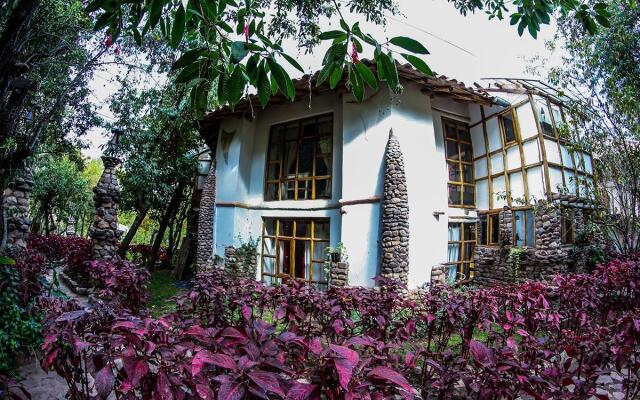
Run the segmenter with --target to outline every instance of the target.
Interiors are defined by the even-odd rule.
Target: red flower
[[[247,22],[244,27],[243,32],[245,39],[246,42],[248,42],[249,38],[249,22]]]
[[[121,50],[120,46],[117,46],[114,50],[115,55],[120,55],[121,51]]]
[[[111,35],[107,35],[104,40],[104,42],[105,46],[110,47],[113,43],[113,39]]]
[[[351,55],[352,61],[354,64],[358,64],[360,62],[356,45],[354,44],[356,43],[352,43],[352,51]]]

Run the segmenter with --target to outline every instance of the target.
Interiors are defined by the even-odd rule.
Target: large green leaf
[[[173,48],[177,48],[182,40],[185,30],[185,11],[181,3],[176,11],[173,26],[171,33],[171,43],[170,43]]]
[[[198,59],[201,54],[203,54],[206,49],[201,48],[197,48],[188,51],[181,55],[172,66],[172,70],[176,70],[184,67],[192,63]]]
[[[385,79],[387,83],[392,91],[397,93],[399,90],[399,81],[397,69],[391,53],[387,54],[381,53],[380,56],[380,63],[382,67],[384,74]]]
[[[355,64],[355,67],[364,82],[373,89],[376,90],[378,89],[378,83],[373,73],[370,68],[360,61],[359,63]]]
[[[341,63],[336,63],[336,65],[331,74],[329,82],[330,83],[330,87],[331,89],[335,89],[335,88],[340,81],[343,75],[343,64]]]
[[[415,68],[426,75],[431,76],[435,75],[434,74],[433,72],[430,68],[423,60],[418,57],[408,54],[402,53],[402,56]]]
[[[281,54],[293,67],[297,69],[301,72],[303,73],[305,72],[301,65],[294,59],[290,56],[285,53],[281,53]]]
[[[295,98],[295,89],[291,80],[291,79],[282,66],[279,65],[273,58],[269,58],[267,61],[272,74],[272,76],[275,80],[281,92],[286,96],[292,100],[296,99]]]
[[[267,73],[263,67],[259,69],[258,76],[257,91],[260,102],[262,107],[266,107],[271,96],[271,89],[270,84]]]
[[[429,51],[419,42],[411,38],[402,36],[398,36],[390,39],[390,43],[409,51],[414,53],[423,54],[429,54]]]
[[[333,71],[336,65],[332,62],[329,63],[324,65],[320,72],[319,71],[318,77],[316,81],[316,86],[320,86],[323,83],[329,78]]]
[[[347,35],[345,32],[337,30],[334,30],[330,31],[323,32],[317,37],[321,40],[327,40],[331,39],[342,38],[346,39]]]
[[[16,262],[15,259],[5,256],[0,256],[0,265],[15,265]]]
[[[242,71],[242,66],[238,65],[234,70],[228,81],[225,86],[226,94],[226,99],[232,107],[239,102],[244,92],[244,89],[246,85],[246,80],[244,75]]]
[[[231,60],[235,63],[239,63],[246,57],[249,52],[246,45],[244,41],[235,41],[231,43]]]
[[[162,9],[165,4],[165,0],[151,0],[149,14],[149,24],[150,28],[154,29],[160,19],[162,13]]]
[[[350,75],[349,80],[352,92],[354,96],[358,102],[362,102],[364,95],[364,88],[362,78],[359,73],[357,67],[350,63]]]
[[[193,79],[200,77],[201,70],[204,66],[203,62],[194,62],[183,68],[180,72],[175,79],[175,83],[186,83]]]

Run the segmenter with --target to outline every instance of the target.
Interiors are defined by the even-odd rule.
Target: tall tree
[[[609,0],[607,8],[611,14],[609,27],[602,29],[595,35],[587,35],[569,18],[560,18],[558,28],[558,42],[563,44],[563,48],[566,53],[561,67],[553,69],[549,75],[550,81],[561,87],[574,99],[571,111],[571,126],[565,132],[572,137],[578,148],[593,152],[596,163],[597,180],[593,189],[604,210],[599,221],[614,240],[617,250],[626,253],[637,253],[640,249],[640,188],[640,8],[636,1],[620,0]]]

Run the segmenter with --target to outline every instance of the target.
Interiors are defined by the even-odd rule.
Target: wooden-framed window
[[[330,242],[330,219],[288,218],[263,218],[263,226],[261,258],[261,280],[267,284],[281,284],[282,278],[291,277],[302,279],[319,288],[327,288],[328,278],[324,268],[326,256],[326,250]]]
[[[566,244],[570,244],[574,243],[574,233],[573,220],[570,216],[562,214],[561,219],[561,239],[562,243]]]
[[[479,217],[479,238],[478,242],[480,245],[495,246],[499,245],[499,215],[498,211],[493,213],[481,214]]]
[[[468,124],[444,118],[443,119],[445,141],[445,149],[448,172],[448,201],[449,205],[457,207],[466,207],[473,208],[475,205],[475,191],[473,157],[473,151]]]
[[[512,108],[510,111],[499,116],[500,127],[502,132],[504,143],[506,145],[516,142],[517,138],[515,117],[514,111]]]
[[[517,210],[513,211],[513,245],[520,246],[535,247],[535,218],[532,209],[527,209],[525,210]]]
[[[271,126],[265,174],[265,191],[264,196],[266,201],[279,200],[305,200],[331,198],[332,188],[332,154],[333,114],[328,114]]]
[[[534,101],[534,108],[536,112],[538,120],[540,124],[543,134],[548,136],[555,137],[555,132],[550,111],[548,102],[546,98],[537,97]]]
[[[448,227],[448,264],[450,267],[447,274],[449,283],[471,279],[474,275],[474,264],[473,255],[476,242],[476,222],[469,223],[465,222],[449,222]]]

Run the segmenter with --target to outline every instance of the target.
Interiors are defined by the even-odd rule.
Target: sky
[[[510,26],[507,18],[501,21],[496,19],[489,21],[486,15],[482,12],[465,16],[460,15],[450,2],[443,0],[398,0],[401,15],[390,17],[385,27],[375,26],[361,22],[362,30],[371,34],[379,40],[386,37],[401,36],[408,36],[420,41],[432,53],[424,58],[434,72],[462,81],[469,85],[475,82],[483,84],[482,78],[509,77],[515,78],[532,76],[524,72],[534,55],[548,60],[540,71],[543,76],[546,69],[558,63],[561,55],[558,50],[552,55],[545,47],[545,41],[552,39],[556,28],[552,25],[543,26],[536,40],[529,36],[527,32],[520,38],[514,26]],[[107,120],[112,120],[113,116],[108,109],[108,100],[118,89],[118,85],[112,82],[113,77],[122,72],[115,67],[108,67],[97,72],[90,85],[92,92],[91,100],[98,108],[98,113]],[[304,54],[297,50],[294,41],[285,42],[284,49],[293,56],[310,72],[318,69],[327,46],[320,46],[311,54]],[[109,133],[102,129],[94,129],[85,137],[90,147],[82,152],[90,158],[100,157],[101,152],[100,146],[108,140]],[[323,21],[323,28],[333,29],[338,27],[338,21]],[[292,68],[287,68],[292,77],[300,74]],[[348,15],[344,17],[352,23],[356,21],[355,16]]]

